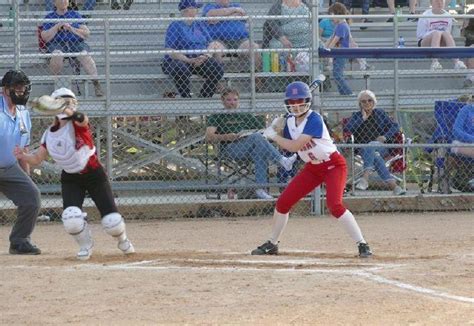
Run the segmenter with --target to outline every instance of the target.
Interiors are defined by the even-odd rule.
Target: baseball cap
[[[56,90],[51,94],[51,97],[56,98],[63,97],[68,98],[72,98],[76,99],[76,97],[75,95],[70,89],[66,88],[63,87]]]
[[[198,8],[202,7],[202,4],[198,3],[194,0],[181,0],[178,6],[178,8],[180,11],[188,8]]]

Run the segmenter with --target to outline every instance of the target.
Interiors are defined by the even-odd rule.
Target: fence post
[[[21,68],[20,59],[20,51],[21,53],[20,44],[20,38],[19,17],[19,5],[18,0],[12,0],[12,4],[13,10],[12,15],[13,23],[14,47],[15,46],[14,52],[14,56],[15,68],[17,70]]]
[[[104,18],[104,41],[105,49],[104,53],[105,57],[105,69],[106,87],[105,110],[110,112],[111,106],[110,77],[110,22],[108,18]],[[106,159],[106,169],[108,173],[110,179],[113,179],[112,171],[113,167],[113,157],[112,134],[112,117],[108,114],[105,119],[106,123],[106,146],[107,150]]]

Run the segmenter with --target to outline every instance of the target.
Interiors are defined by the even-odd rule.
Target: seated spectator
[[[219,156],[224,159],[241,160],[252,160],[255,165],[256,184],[268,184],[268,177],[267,173],[269,161],[278,163],[288,171],[290,171],[297,157],[294,155],[290,157],[285,157],[258,132],[248,134],[248,130],[257,130],[265,127],[264,121],[255,116],[254,114],[238,112],[239,104],[239,92],[234,89],[225,89],[222,94],[221,99],[225,109],[230,111],[227,113],[214,114],[208,117],[206,136],[206,141],[220,143]],[[263,187],[256,189],[256,196],[261,199],[269,199],[274,198],[268,194]]]
[[[199,75],[205,79],[199,96],[205,98],[212,97],[215,92],[218,83],[222,78],[224,74],[223,64],[215,59],[210,53],[196,53],[173,53],[165,55],[162,64],[163,72],[172,78],[181,97],[186,98],[191,98],[191,83],[190,79],[193,74]],[[207,30],[206,22],[194,20],[185,20],[181,21],[175,21],[170,24],[167,30],[165,40],[165,48],[168,50],[199,50],[214,49],[216,45],[213,42]],[[196,18],[201,4],[197,4],[194,0],[181,0],[178,6],[178,8],[184,18]]]
[[[456,118],[453,128],[453,145],[452,152],[455,154],[462,155],[474,158],[474,106],[473,104],[463,107],[459,112]],[[468,144],[473,145],[472,147],[454,147],[457,145],[466,145]]]
[[[395,7],[395,0],[386,0],[389,11],[390,14],[395,15],[396,12]],[[409,13],[412,14],[416,14],[416,8],[417,0],[408,0],[409,9]],[[408,18],[407,21],[415,22],[418,21],[418,18]],[[387,22],[393,22],[393,18],[392,17],[388,19]]]
[[[270,19],[265,22],[263,28],[263,48],[285,48],[289,49],[298,48],[307,48],[311,46],[311,23],[310,19],[291,18],[293,19]],[[278,16],[281,15],[307,15],[309,18],[310,12],[307,0],[276,0],[276,1],[269,10],[268,15]]]
[[[118,0],[112,0],[111,5],[111,9],[115,10],[119,10],[119,9],[123,8],[125,10],[129,10],[133,2],[133,0],[125,0],[122,8],[121,6]]]
[[[96,0],[84,0],[84,2],[82,10],[94,10],[94,8],[96,4]],[[55,11],[56,9],[54,4],[54,0],[45,0],[45,10],[49,12],[50,11]],[[77,10],[78,10],[77,1],[72,1],[70,5],[72,6],[68,9]]]
[[[352,133],[357,144],[370,144],[374,145],[393,142],[393,138],[400,130],[399,126],[381,109],[376,109],[377,100],[375,94],[369,90],[362,90],[358,96],[358,102],[360,111],[353,113],[343,131]],[[369,178],[371,173],[375,170],[382,180],[386,182],[395,195],[405,195],[405,191],[398,185],[386,166],[384,158],[388,155],[389,148],[379,147],[364,147],[359,149],[363,160],[363,175],[356,185],[356,189],[365,190],[369,187]]]
[[[208,20],[208,31],[212,39],[217,42],[217,49],[232,49],[249,50],[250,48],[249,33],[245,21],[241,20]],[[237,3],[231,3],[230,0],[216,0],[215,3],[211,3],[206,5],[203,10],[203,17],[238,17],[247,15],[244,9]],[[261,63],[261,57],[258,52],[255,56],[255,62],[257,69],[260,69]],[[253,48],[257,49],[261,47],[256,43],[253,43]],[[222,61],[222,56],[225,54],[218,54],[217,59]],[[249,56],[241,52],[240,56],[243,54],[247,57]]]
[[[84,42],[90,34],[88,27],[83,22],[75,22],[71,23],[63,22],[56,23],[52,22],[44,22],[41,34],[42,39],[45,40],[47,52],[52,54],[77,53],[82,53],[77,58],[88,75],[97,78],[98,74],[95,62],[88,53],[90,47]],[[83,17],[77,12],[72,10],[68,10],[69,0],[55,0],[56,10],[46,15],[46,19],[79,19]],[[60,74],[64,66],[64,56],[55,56],[50,59],[49,66],[52,74],[56,75]],[[103,96],[103,94],[99,81],[95,78],[93,82],[96,96]]]
[[[319,26],[320,35],[321,41],[326,43],[332,36],[334,33],[335,28],[335,24],[332,19],[329,19],[325,18],[320,21]],[[370,67],[364,58],[357,58],[357,60],[359,64],[360,70],[365,71],[371,68]],[[358,44],[355,41],[351,35],[349,47],[352,48],[358,48]]]
[[[461,35],[465,36],[465,47],[474,47],[474,17],[469,19],[464,19],[463,26],[461,30]],[[470,73],[472,74],[467,75],[464,83],[464,87],[468,88],[473,86],[474,82],[474,73]],[[466,63],[468,69],[474,69],[474,58],[469,58]],[[474,9],[470,9],[467,14],[474,15]]]
[[[455,42],[451,33],[453,23],[453,19],[448,11],[444,10],[445,4],[445,0],[431,0],[432,8],[425,11],[422,15],[438,15],[441,17],[431,18],[420,18],[417,25],[417,30],[416,34],[418,39],[418,47],[430,47],[434,48],[443,47],[456,47]],[[439,70],[443,68],[438,59],[432,59],[431,70]],[[455,69],[466,69],[465,64],[457,58],[453,59]]]
[[[350,47],[351,34],[350,27],[346,20],[342,18],[334,18],[332,19],[336,26],[334,33],[330,39],[326,43],[326,48],[338,48],[336,47],[346,48]],[[350,87],[344,77],[344,70],[347,59],[345,58],[338,57],[333,59],[333,76],[336,82],[337,87],[341,95],[352,95],[353,93]],[[335,3],[329,7],[328,12],[331,15],[347,15],[348,12],[345,6],[341,3]]]

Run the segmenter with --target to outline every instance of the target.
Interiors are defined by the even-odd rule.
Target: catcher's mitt
[[[34,99],[30,101],[29,106],[37,112],[44,115],[56,115],[64,111],[67,105],[67,101],[65,99],[61,98],[56,99],[48,95],[44,95]]]

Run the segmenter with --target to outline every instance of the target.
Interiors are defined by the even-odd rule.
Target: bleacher
[[[98,3],[96,10],[87,13],[90,17],[89,26],[91,33],[88,43],[102,79],[105,79],[106,60],[104,52],[104,27],[101,19],[110,17],[108,43],[110,53],[110,94],[117,99],[160,99],[164,90],[173,90],[173,86],[168,77],[162,73],[160,64],[162,55],[149,52],[163,50],[164,36],[169,21],[157,20],[175,15],[180,16],[176,8],[178,1],[167,0],[154,2],[135,2],[129,11],[110,10],[107,3]],[[454,95],[463,94],[462,85],[464,72],[455,71],[447,60],[442,63],[445,68],[442,73],[430,71],[430,59],[424,60],[404,60],[399,62],[398,71],[401,106],[420,106],[420,93],[427,95],[427,102],[431,104],[431,95],[440,95],[439,91]],[[31,1],[21,5],[21,18],[37,20],[28,25],[23,23],[21,29],[21,53],[33,56],[22,60],[22,66],[39,85],[34,90],[40,93],[47,93],[53,87],[54,77],[50,76],[47,67],[47,59],[35,56],[38,51],[38,40],[36,34],[36,28],[45,14],[40,4]],[[370,72],[359,71],[356,63],[346,73],[354,90],[369,87],[382,96],[389,98],[393,89],[394,64],[393,60],[380,59],[368,61],[373,68]],[[391,47],[395,44],[393,25],[380,18],[369,24],[367,30],[361,31],[357,18],[352,25],[352,34],[361,47]],[[229,59],[226,65],[225,82],[241,88],[246,97],[250,97],[250,78],[248,73],[236,71]],[[11,55],[14,42],[12,28],[4,26],[0,31],[0,55]],[[416,46],[416,23],[402,21],[398,23],[399,35],[403,35],[406,41],[406,46]],[[324,104],[329,107],[339,106],[348,107],[352,106],[352,98],[347,102],[338,95],[334,88],[323,95]],[[249,14],[265,14],[272,1],[260,1],[255,2],[241,1]],[[283,73],[256,73],[257,77],[271,78],[276,77],[288,77]],[[264,21],[256,19],[255,40],[261,39],[261,27]],[[0,69],[6,69],[13,64],[13,58],[0,61]],[[256,97],[264,98],[281,89],[264,90]],[[386,9],[372,7],[371,14],[387,14]],[[88,80],[87,75],[75,76],[71,74],[64,79],[69,80],[77,79]],[[199,78],[195,78],[196,88],[200,85]],[[461,22],[457,21],[455,29],[459,30]],[[459,36],[455,39],[460,46],[462,41]],[[440,89],[439,84],[449,85]],[[8,8],[4,3],[0,8]],[[410,102],[413,97],[417,103]],[[4,13],[9,11],[0,10]]]

